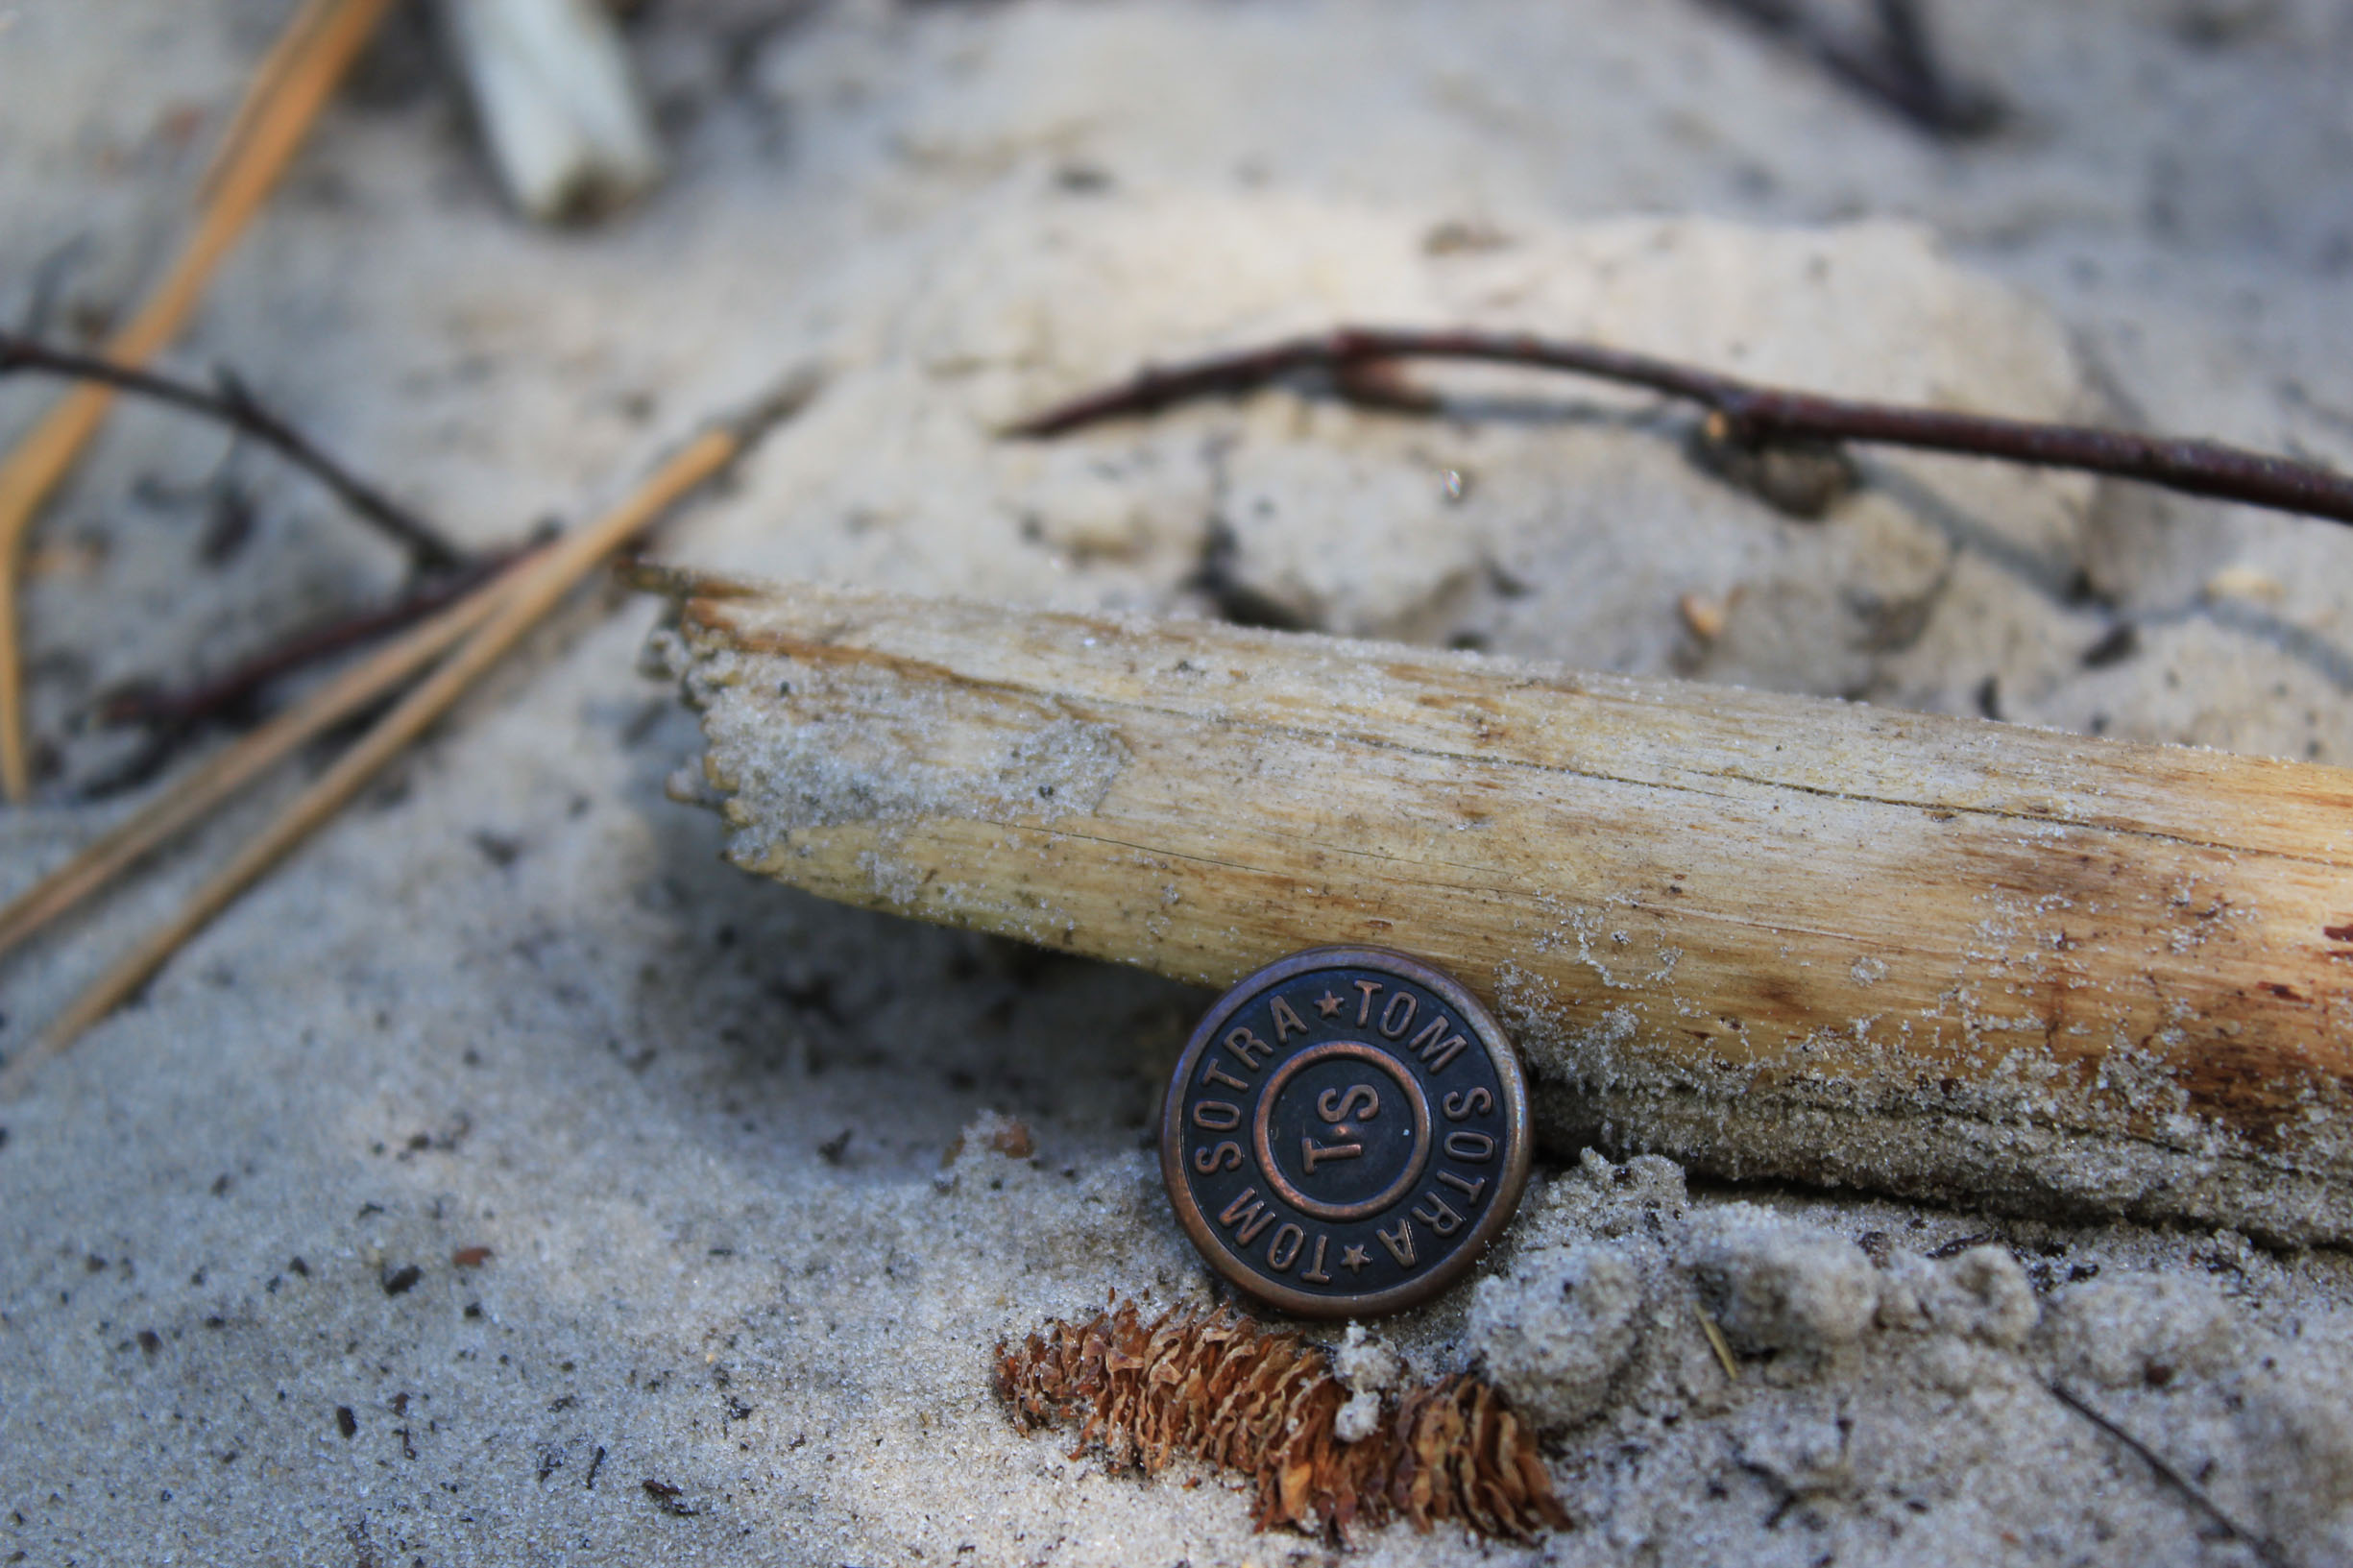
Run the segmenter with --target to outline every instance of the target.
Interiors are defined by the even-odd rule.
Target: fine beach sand
[[[1994,138],[1945,149],[1702,3],[832,5],[657,0],[631,34],[674,156],[670,180],[642,207],[585,231],[535,231],[504,210],[424,30],[400,13],[215,287],[173,366],[230,365],[327,446],[474,543],[589,515],[700,420],[802,365],[827,377],[812,406],[663,534],[658,555],[703,567],[1049,605],[1201,615],[1245,607],[1322,629],[2341,764],[2353,760],[2353,540],[2338,527],[1953,461],[1863,453],[1861,488],[1818,522],[1783,517],[1693,463],[1687,414],[1572,381],[1448,373],[1449,418],[1371,415],[1285,389],[1033,446],[995,442],[993,426],[1141,363],[1355,319],[1579,333],[1829,390],[2199,433],[2353,467],[2353,16],[2320,0],[1991,1],[1937,7],[1955,67],[2013,107]],[[1168,1207],[1146,1126],[1202,995],[1146,976],[820,904],[723,866],[720,823],[663,793],[699,737],[674,688],[639,667],[657,607],[615,590],[586,594],[348,813],[176,958],[148,993],[0,1108],[0,1562],[1312,1563],[1322,1542],[1253,1532],[1231,1477],[1110,1475],[1064,1433],[1021,1436],[991,1391],[997,1343],[1126,1293],[1155,1309],[1214,1295]],[[2064,1223],[1690,1179],[1668,1162],[1550,1150],[1481,1282],[1349,1341],[1359,1386],[1482,1367],[1537,1418],[1570,1529],[1523,1547],[1395,1527],[1359,1542],[1360,1561],[2258,1563],[2353,1559],[2353,1263],[2219,1232]],[[25,615],[43,796],[0,817],[0,895],[23,888],[144,798],[81,794],[133,745],[85,717],[121,682],[206,670],[397,581],[400,564],[312,488],[188,421],[126,407],[36,536]],[[285,0],[0,0],[0,319],[71,338],[132,299]],[[6,965],[0,1054],[12,1053],[292,790],[286,779]],[[2051,1389],[2054,1382],[2148,1446],[2259,1544],[2229,1533]],[[22,429],[49,389],[0,383],[0,434]],[[1729,1335],[1732,1379],[1701,1330],[1703,1303]]]

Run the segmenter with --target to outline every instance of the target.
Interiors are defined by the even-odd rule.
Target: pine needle
[[[178,336],[217,267],[266,200],[323,108],[392,0],[312,0],[303,7],[256,74],[230,130],[226,156],[206,181],[202,206],[182,247],[129,322],[106,344],[106,357],[128,368],[143,365]],[[97,431],[113,400],[112,389],[85,382],[68,391],[0,466],[0,794],[18,804],[30,795],[31,774],[24,715],[17,600],[25,538],[39,510]]]
[[[514,581],[514,567],[472,592],[210,758],[171,787],[165,797],[95,841],[0,911],[0,954],[12,951],[104,887],[157,848],[235,797],[244,787],[321,734],[382,697],[479,626],[499,602],[497,588]]]
[[[730,464],[767,423],[796,411],[815,388],[813,377],[796,376],[743,421],[699,434],[619,505],[586,527],[554,542],[515,571],[485,585],[448,615],[490,597],[496,605],[448,661],[410,691],[235,856],[196,890],[180,911],[78,997],[25,1053],[0,1069],[0,1101],[13,1098],[39,1064],[64,1051],[81,1034],[139,990],[174,953],[275,864],[348,804],[380,769],[448,712],[460,697],[590,572],[670,507]]]

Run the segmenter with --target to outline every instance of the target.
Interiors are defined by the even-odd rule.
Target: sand
[[[1585,329],[1843,389],[2129,419],[2353,465],[2352,22],[2322,2],[1942,6],[1956,63],[2016,106],[2013,129],[1959,151],[1931,144],[1709,8],[1678,4],[824,6],[770,27],[761,6],[668,0],[635,25],[674,166],[648,205],[593,230],[538,231],[505,212],[430,49],[389,36],[221,281],[176,364],[230,363],[326,443],[473,542],[589,513],[693,422],[799,363],[824,368],[826,393],[664,543],[692,564],[1062,605],[1212,614],[1248,594],[1313,626],[2293,758],[2353,759],[2353,543],[2331,526],[1931,460],[1867,459],[1864,489],[1819,523],[1779,516],[1692,465],[1679,418],[1593,388],[1464,376],[1455,419],[1409,422],[1280,392],[1033,449],[992,444],[990,423],[1136,362],[1363,314]],[[370,795],[0,1115],[0,1562],[1322,1562],[1319,1542],[1250,1532],[1244,1499],[1213,1476],[1140,1481],[1013,1431],[988,1387],[995,1343],[1123,1291],[1160,1305],[1210,1298],[1143,1144],[1157,1083],[1205,998],[1159,980],[800,899],[720,864],[721,825],[662,793],[697,733],[670,688],[637,669],[655,607],[615,593],[584,599]],[[2130,1430],[2287,1562],[2353,1558],[2353,1269],[2341,1252],[2266,1250],[2232,1233],[2035,1223],[1848,1195],[1695,1186],[1663,1161],[1548,1163],[1482,1281],[1369,1333],[1418,1375],[1483,1366],[1546,1422],[1554,1479],[1578,1526],[1522,1550],[1394,1529],[1362,1544],[1367,1562],[2255,1562],[2050,1386]],[[131,748],[83,716],[118,681],[221,665],[295,623],[391,587],[399,563],[255,453],[235,460],[254,530],[220,546],[217,433],[132,410],[42,526],[27,607],[43,797],[0,818],[0,892],[21,887],[136,803],[81,792]],[[129,299],[282,0],[0,3],[0,318],[70,335]],[[271,806],[259,800],[8,966],[0,1053],[15,1048]],[[1032,1129],[1031,1159],[988,1147],[992,1115]],[[21,428],[41,397],[9,386],[0,426]]]

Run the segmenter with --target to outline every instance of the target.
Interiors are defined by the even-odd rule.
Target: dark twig
[[[1369,362],[1424,359],[1472,360],[1555,370],[1642,388],[1708,409],[1710,435],[1732,446],[1754,448],[1790,444],[1851,442],[1947,452],[2134,479],[2191,495],[2353,523],[2353,478],[2326,469],[2206,441],[2168,439],[2121,430],[2000,418],[1839,398],[1759,385],[1676,362],[1591,344],[1472,330],[1346,328],[1138,374],[1126,383],[1063,403],[1014,425],[1008,435],[1048,438],[1108,418],[1152,412],[1190,398],[1243,393],[1295,374],[1320,372],[1346,385]]]
[[[2203,1490],[2140,1440],[2056,1381],[2047,1386],[2056,1399],[2140,1459],[2163,1483],[2177,1492],[2224,1537],[2245,1544],[2268,1568],[2292,1568],[2280,1547],[2271,1538],[2246,1531],[2222,1510]]]
[[[262,405],[239,380],[222,371],[215,392],[154,373],[118,365],[100,357],[53,348],[15,334],[0,331],[0,376],[24,371],[104,384],[217,421],[273,449],[324,485],[361,519],[402,547],[421,570],[446,570],[463,564],[468,556],[430,524],[354,475],[317,447],[296,428]]]
[[[1981,135],[1996,128],[2003,118],[2001,106],[1988,92],[1953,82],[1943,66],[1920,0],[1875,0],[1876,37],[1825,22],[1802,0],[1708,0],[1718,9],[1734,13],[1816,61],[1825,71],[1853,89],[1876,101],[1928,134],[1954,140]]]
[[[216,677],[175,689],[134,689],[115,695],[101,707],[99,720],[108,725],[139,724],[171,727],[201,725],[236,712],[271,684],[310,665],[409,626],[451,603],[503,568],[521,550],[502,550],[487,558],[471,559],[457,571],[437,575],[393,602],[344,615],[305,627]]]

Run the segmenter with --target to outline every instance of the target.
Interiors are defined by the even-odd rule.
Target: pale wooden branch
[[[132,318],[105,346],[103,358],[128,370],[143,366],[180,333],[215,270],[266,200],[314,121],[389,6],[391,0],[309,0],[258,69],[224,144],[228,151],[205,182],[202,209],[181,249]],[[100,426],[116,394],[107,386],[84,382],[65,394],[0,467],[0,794],[18,804],[30,795],[31,772],[25,727],[17,600],[25,538],[37,514]]]
[[[1498,1006],[1526,1056],[1548,1146],[1666,1152],[1707,1173],[1849,1186],[2014,1212],[2105,1214],[2228,1225],[2289,1241],[2353,1242],[2353,772],[1410,648],[1189,622],[1085,617],[790,586],[765,590],[679,578],[679,627],[665,638],[708,736],[700,786],[732,823],[735,863],[835,899],[1128,962],[1210,986],[1314,943],[1386,943],[1441,962]]]

